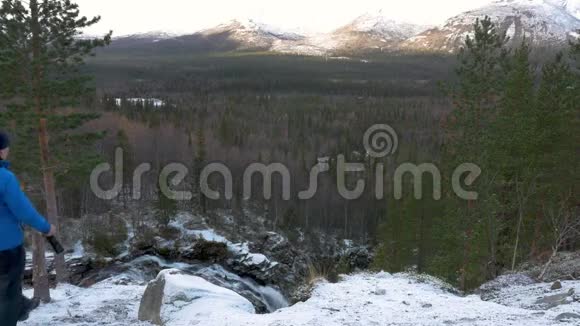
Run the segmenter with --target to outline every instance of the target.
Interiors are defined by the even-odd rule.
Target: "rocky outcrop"
[[[353,247],[346,250],[342,258],[346,263],[349,271],[365,270],[369,268],[373,258],[373,256],[368,247]]]
[[[355,245],[352,241],[338,241],[338,237],[316,232],[304,233],[298,229],[282,233],[267,231],[272,227],[259,217],[251,218],[240,228],[233,227],[231,215],[223,214],[210,217],[197,215],[178,214],[168,226],[148,229],[146,237],[135,237],[126,241],[128,251],[114,258],[97,260],[88,255],[75,265],[73,276],[73,285],[89,286],[119,273],[129,273],[136,276],[138,282],[143,284],[156,277],[161,270],[168,268],[178,268],[189,274],[201,277],[215,285],[232,290],[250,301],[258,313],[271,312],[288,305],[287,298],[292,302],[303,301],[309,299],[311,287],[307,282],[311,266],[322,263],[323,271],[328,270],[333,275],[366,269],[372,260],[372,255],[368,248]]]
[[[524,274],[511,274],[507,275],[503,275],[494,280],[483,285],[476,292],[480,294],[483,300],[493,302],[507,306],[537,311],[537,314],[544,315],[546,310],[559,313],[567,311],[577,313],[578,311],[580,299],[576,294],[580,292],[580,284],[576,281],[563,281],[555,283],[546,283],[538,282]]]
[[[502,275],[495,279],[481,285],[479,289],[474,291],[481,296],[482,300],[488,301],[496,298],[500,293],[504,289],[513,286],[524,286],[534,284],[535,282],[532,278],[524,274],[505,274],[507,275]]]
[[[147,287],[141,300],[138,317],[140,321],[147,321],[157,325],[167,325],[187,319],[189,325],[196,325],[196,318],[201,319],[209,314],[224,311],[237,311],[247,313],[255,313],[254,308],[250,302],[233,291],[217,286],[199,277],[188,275],[181,271],[174,269],[162,270],[155,280],[151,281]]]
[[[553,282],[567,280],[576,280],[580,279],[580,260],[580,251],[578,252],[560,252],[554,257],[543,279],[544,282]],[[537,278],[541,273],[544,267],[544,262],[529,262],[522,265],[520,268],[523,272],[533,278]]]
[[[181,260],[190,261],[202,261],[206,262],[217,263],[225,261],[229,255],[227,245],[223,243],[203,240],[201,239],[185,249],[181,250],[180,254]]]

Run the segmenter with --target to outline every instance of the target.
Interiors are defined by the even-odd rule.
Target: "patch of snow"
[[[166,102],[160,99],[152,98],[128,98],[124,99],[120,98],[115,98],[115,104],[117,107],[121,107],[123,103],[123,101],[125,101],[133,105],[150,106],[157,108],[164,107],[166,104]]]
[[[72,259],[81,258],[85,256],[85,250],[81,240],[80,242],[80,240],[76,242],[73,248],[73,252],[69,255],[70,259]]]
[[[152,42],[157,42],[161,40],[169,39],[178,37],[184,34],[181,33],[164,31],[150,31],[150,32],[134,34],[129,34],[125,35],[115,36],[114,39],[120,39],[125,38],[140,39],[144,40],[151,39]]]
[[[65,261],[70,261],[75,259],[84,258],[85,254],[84,248],[81,241],[78,241],[74,246],[72,253],[65,253]],[[32,251],[26,251],[25,256],[25,270],[32,270],[32,260],[33,256]],[[45,256],[47,264],[51,264],[54,259],[54,252],[48,250],[45,252]]]
[[[258,265],[262,264],[268,260],[265,255],[261,254],[253,254],[247,256],[246,260],[250,260],[253,265]]]
[[[508,28],[506,32],[506,36],[510,38],[510,39],[514,37],[516,33],[516,24],[514,23],[512,23],[509,28]]]
[[[192,266],[190,264],[177,262],[172,263],[168,262],[165,260],[156,256],[149,255],[145,255],[137,258],[130,263],[133,265],[144,263],[151,262],[155,263],[162,268],[167,269],[174,269],[187,270],[187,269]]]
[[[338,56],[340,57],[330,57],[327,59],[334,60],[341,60],[348,61],[352,60],[351,58],[342,56]]]

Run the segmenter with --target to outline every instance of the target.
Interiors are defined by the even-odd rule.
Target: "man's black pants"
[[[22,310],[24,298],[22,294],[22,281],[25,265],[25,251],[22,245],[14,249],[4,251],[0,251],[0,326],[14,326],[17,322]]]

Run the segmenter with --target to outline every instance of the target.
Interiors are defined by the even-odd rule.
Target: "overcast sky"
[[[183,33],[194,32],[236,18],[250,18],[260,22],[286,29],[302,28],[303,30],[313,32],[317,31],[322,32],[331,30],[366,12],[373,12],[382,9],[385,16],[404,21],[423,24],[438,25],[455,14],[489,3],[492,0],[323,0],[165,0],[75,0],[80,6],[82,15],[102,15],[101,23],[87,31],[91,34],[104,32],[112,29],[117,36],[127,34],[160,30]]]

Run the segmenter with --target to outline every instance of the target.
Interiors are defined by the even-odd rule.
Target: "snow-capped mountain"
[[[376,13],[367,13],[360,16],[350,23],[338,29],[334,32],[335,34],[344,33],[366,33],[378,36],[387,41],[396,40],[403,40],[415,35],[427,29],[429,27],[397,21],[384,16],[382,10],[381,10]]]
[[[382,11],[362,15],[329,33],[309,34],[283,30],[249,19],[236,19],[214,27],[183,35],[164,32],[155,32],[117,37],[113,43],[112,49],[167,52],[176,51],[192,52],[254,50],[314,56],[372,52],[403,51],[454,52],[462,45],[466,36],[472,34],[475,20],[489,15],[498,25],[500,30],[507,33],[513,44],[519,44],[525,37],[533,46],[549,47],[562,45],[580,29],[580,0],[497,0],[489,5],[463,13],[447,20],[442,26],[434,28],[396,21],[385,16]]]
[[[202,31],[198,34],[208,37],[219,35],[227,36],[228,40],[236,42],[241,50],[254,49],[259,49],[285,53],[313,55],[321,55],[329,53],[346,51],[353,52],[374,50],[391,49],[404,40],[428,28],[406,23],[401,23],[388,19],[379,12],[375,14],[366,14],[356,18],[353,22],[341,27],[330,33],[320,34],[301,34],[294,32],[283,31],[274,27],[251,20],[236,20]]]
[[[151,47],[155,47],[159,44],[166,44],[169,40],[174,40],[180,36],[180,34],[171,32],[163,31],[151,31],[149,32],[117,36],[114,35],[113,38],[112,49],[145,49]]]
[[[358,17],[351,22],[338,28],[330,33],[324,33],[307,35],[302,38],[286,42],[276,42],[271,50],[278,52],[311,55],[324,55],[336,53],[357,52],[388,51],[396,48],[401,42],[418,33],[427,29],[429,27],[399,22],[389,19],[383,15],[382,11],[375,13],[367,13]]]
[[[525,38],[535,46],[547,47],[565,44],[568,38],[572,33],[580,28],[580,20],[571,14],[568,1],[554,0],[500,0],[481,8],[463,13],[448,20],[444,26],[428,30],[407,40],[402,47],[408,50],[453,52],[459,48],[467,35],[471,35],[476,19],[488,16],[498,25],[500,30],[510,37],[512,44],[517,44]]]
[[[248,19],[236,19],[220,25],[186,36],[175,38],[182,41],[195,39],[227,44],[238,50],[266,50],[275,52],[308,55],[325,55],[331,53],[350,51],[348,52],[375,51],[385,49],[392,49],[402,41],[428,28],[406,23],[401,23],[385,18],[381,12],[375,14],[366,14],[359,17],[352,22],[330,33],[310,34],[303,34],[296,32],[286,31]]]
[[[567,1],[562,1],[565,2],[566,9],[574,16],[578,19],[580,19],[580,0],[571,0]]]
[[[285,32],[265,24],[262,24],[250,19],[236,19],[209,29],[207,29],[195,34],[208,38],[213,38],[220,36],[227,40],[238,44],[238,49],[244,50],[251,49],[261,49],[268,50],[272,48],[275,43],[287,41],[291,42],[303,39],[305,37],[295,33],[289,32]]]
[[[356,52],[372,50],[388,50],[393,49],[401,42],[423,31],[428,29],[428,27],[393,20],[388,18],[383,15],[382,10],[377,13],[367,13],[358,17],[350,23],[337,29],[328,36],[334,43],[334,49],[349,52]]]
[[[171,32],[161,31],[150,31],[150,32],[135,34],[125,35],[117,37],[115,37],[116,39],[125,38],[141,39],[154,40],[152,41],[158,40],[156,41],[173,38],[180,36],[180,34]]]
[[[298,41],[304,37],[292,32],[285,32],[270,26],[248,19],[235,19],[223,24],[210,28],[195,32],[182,34],[161,32],[152,32],[123,36],[115,38],[111,48],[114,49],[126,49],[154,51],[160,52],[177,51],[197,52],[212,51],[257,50],[270,50],[277,44],[284,42],[291,42]]]

